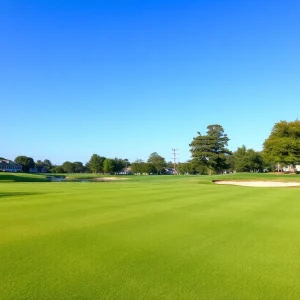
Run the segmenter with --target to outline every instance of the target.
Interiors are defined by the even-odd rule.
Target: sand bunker
[[[266,181],[225,181],[218,180],[214,181],[215,184],[232,185],[244,186],[253,187],[296,187],[300,186],[300,182],[286,182]]]
[[[124,180],[128,180],[128,178],[112,177],[101,177],[97,178],[93,178],[94,181],[111,181]]]

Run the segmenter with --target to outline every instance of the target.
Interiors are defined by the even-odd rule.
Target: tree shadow
[[[14,197],[23,196],[36,195],[40,195],[45,193],[37,192],[0,192],[0,198],[5,197]]]
[[[50,181],[46,178],[31,176],[22,176],[15,174],[1,174],[0,179],[0,183],[1,181],[18,182],[47,182]]]

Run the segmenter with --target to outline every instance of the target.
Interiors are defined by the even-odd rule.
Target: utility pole
[[[176,160],[178,159],[177,154],[178,149],[172,148],[173,159],[174,163],[174,175],[177,175],[176,166]]]

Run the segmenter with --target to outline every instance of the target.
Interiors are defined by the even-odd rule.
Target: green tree
[[[50,160],[49,159],[45,159],[43,162],[45,169],[46,167],[49,171],[52,167],[52,164]]]
[[[145,162],[141,164],[141,167],[142,173],[147,174],[152,174],[156,172],[157,172],[157,170],[153,164],[151,163],[147,163],[149,162],[145,163]]]
[[[166,163],[166,167],[169,168],[174,168],[174,163],[175,162],[169,161]]]
[[[93,154],[90,159],[88,163],[88,166],[91,172],[96,173],[103,173],[103,165],[105,158],[106,157],[102,157],[97,154]]]
[[[143,160],[138,159],[133,163],[131,165],[131,170],[133,173],[140,174],[152,174],[156,172],[156,170],[153,164],[152,163],[148,163],[141,161]]]
[[[233,158],[233,169],[238,172],[247,172],[248,170],[247,154],[247,150],[245,146],[243,145],[242,147],[238,147],[236,151],[237,152],[234,152],[232,156]]]
[[[103,163],[103,172],[106,173],[112,173],[114,168],[113,160],[112,160],[108,158],[106,158]]]
[[[156,152],[152,152],[149,157],[147,162],[153,165],[154,169],[157,174],[161,174],[164,169],[164,166],[165,168],[167,164],[166,163],[165,158],[157,154],[159,153]]]
[[[143,173],[143,169],[142,167],[143,161],[138,159],[139,160],[137,160],[131,164],[131,171],[136,174]]]
[[[48,171],[50,171],[52,168],[52,164],[50,160],[46,159],[44,161],[38,160],[36,161],[35,166],[39,168],[44,168]]]
[[[63,163],[62,166],[63,170],[67,173],[74,173],[76,169],[76,168],[75,164],[69,161],[67,161]]]
[[[264,162],[262,156],[260,152],[257,152],[252,149],[247,150],[245,146],[243,145],[244,146],[238,148],[236,152],[233,153],[234,161],[234,170],[235,170],[239,172],[253,172],[262,171],[264,167]]]
[[[127,168],[128,163],[129,163],[127,159],[127,161],[123,159],[118,158],[114,158],[113,160],[112,158],[113,168],[113,172],[118,173],[122,171],[126,166]]]
[[[56,173],[65,173],[65,171],[63,167],[61,166],[53,166],[51,170],[51,172]]]
[[[20,165],[22,165],[22,169],[24,172],[28,172],[30,168],[34,168],[35,167],[35,163],[33,159],[33,158],[25,156],[19,156],[15,158],[14,162]]]
[[[75,168],[74,172],[79,173],[85,172],[85,168],[82,162],[73,162],[74,168]]]
[[[273,128],[269,137],[265,141],[263,145],[263,155],[267,161],[284,165],[290,165],[294,167],[296,163],[300,163],[300,120],[290,122],[284,121],[276,122]]]
[[[180,174],[193,174],[194,172],[194,170],[191,164],[192,163],[186,162],[184,163],[178,163],[176,167],[177,172]]]
[[[229,139],[225,133],[223,127],[216,124],[207,126],[207,130],[206,135],[201,135],[200,131],[197,136],[193,139],[190,145],[191,149],[190,149],[192,157],[192,162],[195,167],[200,166],[204,166],[208,168],[210,175],[213,171],[215,172],[219,172],[227,168],[226,157],[232,153],[226,147],[228,144]]]

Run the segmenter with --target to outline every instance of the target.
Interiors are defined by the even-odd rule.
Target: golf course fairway
[[[286,188],[263,188],[216,185],[211,180],[234,178],[260,180],[276,178],[268,175],[194,176],[128,176],[128,180],[105,182],[41,182],[36,174],[32,182],[15,182],[13,175],[10,180],[2,180],[0,175],[0,299],[28,299],[32,300],[59,299],[226,299],[234,300],[259,299],[300,299],[300,189],[296,187]],[[299,174],[289,177],[282,176],[282,180],[300,180]]]

